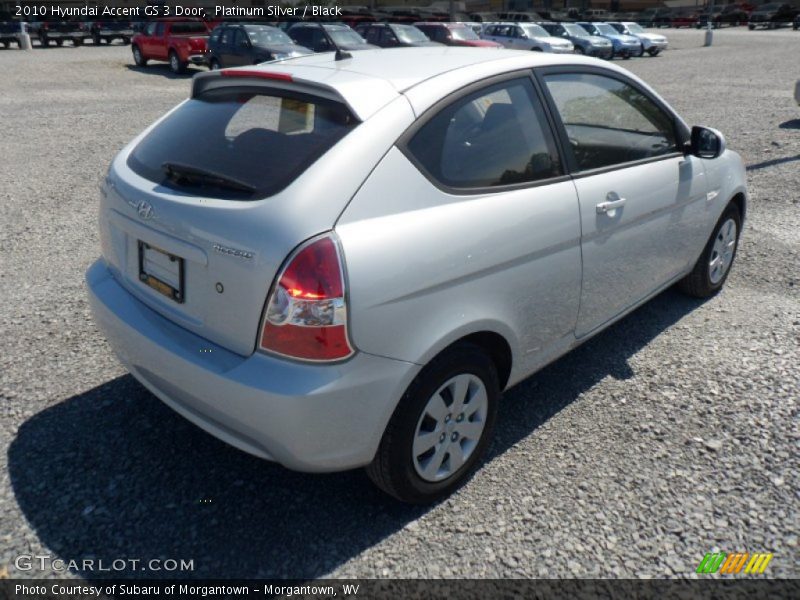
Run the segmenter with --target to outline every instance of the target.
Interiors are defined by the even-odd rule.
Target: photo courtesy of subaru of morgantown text
[[[13,600],[104,597],[257,598],[403,597],[594,596],[800,597],[798,408],[800,369],[800,0],[403,0],[334,0],[0,1],[0,229],[2,462],[0,484],[0,595]],[[608,589],[579,589],[578,579],[613,579]]]

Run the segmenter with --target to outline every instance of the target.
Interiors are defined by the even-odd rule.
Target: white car
[[[492,23],[484,27],[481,37],[486,40],[497,42],[510,49],[529,50],[556,53],[574,53],[574,45],[569,40],[552,36],[543,28],[537,24],[520,22],[521,23]]]
[[[426,47],[320,54],[195,75],[190,96],[137,137],[115,157],[101,186],[99,225],[102,254],[85,275],[95,321],[132,375],[177,413],[235,447],[293,469],[322,472],[364,467],[376,485],[401,500],[423,504],[443,497],[467,479],[490,444],[501,394],[674,284],[690,295],[707,298],[721,290],[733,264],[748,196],[743,161],[712,128],[689,127],[651,87],[627,71],[595,58],[480,48]]]
[[[661,34],[647,32],[642,26],[634,22],[607,22],[617,31],[622,34],[630,35],[639,39],[645,52],[652,56],[656,56],[662,51],[667,49],[669,44],[667,38]]]

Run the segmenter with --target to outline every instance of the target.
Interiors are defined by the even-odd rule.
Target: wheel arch
[[[440,340],[420,359],[419,364],[425,365],[429,363],[435,358],[461,344],[471,344],[477,346],[486,352],[496,367],[501,391],[505,389],[509,381],[513,364],[514,350],[516,343],[516,338],[510,331],[498,324],[491,324],[483,323],[478,326],[461,329]]]

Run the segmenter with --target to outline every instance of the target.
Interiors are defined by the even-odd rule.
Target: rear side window
[[[476,188],[532,182],[563,174],[555,144],[541,105],[528,78],[503,82],[483,89],[458,100],[438,113],[415,134],[408,144],[408,151],[427,174],[445,186],[456,188]]]
[[[583,73],[545,75],[545,81],[559,112],[570,141],[570,146],[581,171],[657,157],[677,151],[675,124],[671,116],[666,113],[652,100],[634,87],[618,79],[599,75]]]
[[[187,101],[154,128],[131,153],[127,163],[133,171],[153,182],[199,195],[246,200],[269,196],[283,189],[357,125],[357,121],[343,104],[311,96],[286,93],[258,93],[236,89],[216,89]]]

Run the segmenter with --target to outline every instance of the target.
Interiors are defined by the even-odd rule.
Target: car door
[[[148,23],[144,31],[144,36],[141,41],[141,46],[140,50],[145,57],[150,58],[154,57],[153,50],[154,45],[153,40],[156,34],[156,30],[159,23],[155,22]]]
[[[153,37],[149,38],[149,55],[158,60],[167,60],[167,49],[166,38],[168,33],[166,30],[166,24],[163,22],[157,22]]]
[[[681,152],[686,129],[666,107],[646,90],[625,76],[602,69],[567,67],[539,71],[555,112],[560,118],[562,141],[568,151],[580,205],[582,228],[583,280],[580,311],[576,331],[578,337],[586,335],[683,274],[695,261],[705,233],[707,188],[704,169],[701,160]]]
[[[244,29],[239,27],[232,30],[232,41],[230,45],[230,57],[229,61],[231,66],[240,66],[252,64],[251,52],[252,52],[250,41]]]
[[[505,324],[520,358],[514,368],[526,374],[573,343],[580,289],[580,215],[575,188],[561,163],[551,126],[528,70],[477,84],[448,97],[425,114],[381,160],[337,224],[350,274],[354,340],[360,349],[385,348],[385,320],[403,315],[415,322],[414,331],[429,331],[428,341],[476,326],[474,322]],[[408,348],[423,340],[409,331],[391,335],[392,355],[403,359],[417,354]]]

